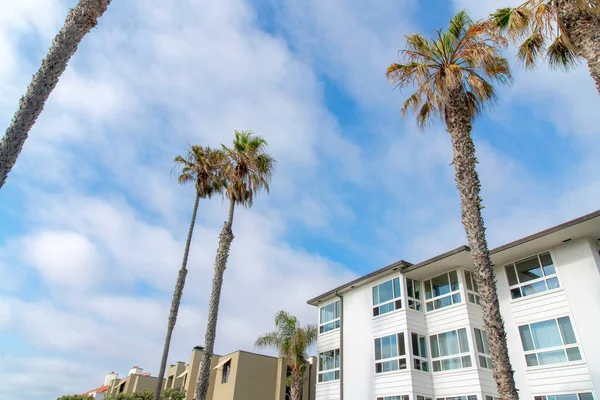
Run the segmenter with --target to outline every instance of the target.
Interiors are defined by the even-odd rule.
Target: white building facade
[[[499,398],[493,376],[477,288],[472,276],[472,264],[468,248],[462,247],[417,264],[400,261],[309,300],[309,304],[319,307],[318,366],[316,400],[495,400]],[[505,323],[509,353],[520,398],[535,400],[600,400],[600,220],[599,211],[491,250],[495,270],[501,311]]]

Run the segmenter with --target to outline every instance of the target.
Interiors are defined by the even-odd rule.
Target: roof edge
[[[409,272],[414,270],[444,259],[465,251],[470,252],[470,247],[463,245],[456,248],[421,262],[413,265],[402,270],[404,272]]]

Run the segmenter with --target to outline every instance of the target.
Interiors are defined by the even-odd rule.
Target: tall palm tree
[[[600,94],[600,0],[528,0],[517,7],[500,9],[493,13],[489,21],[493,27],[503,33],[507,33],[510,37],[519,42],[518,57],[524,63],[527,68],[532,68],[540,57],[544,56],[550,67],[568,70],[575,65],[580,57],[587,61],[588,67],[597,89]]]
[[[255,346],[260,348],[269,347],[276,349],[281,357],[287,358],[291,365],[291,380],[290,384],[291,394],[291,400],[302,400],[302,395],[303,377],[308,364],[307,357],[307,349],[315,343],[317,339],[317,327],[314,325],[308,325],[302,328],[296,317],[291,315],[284,311],[278,311],[275,317],[275,323],[277,330],[260,336],[255,342]]]
[[[254,196],[263,189],[269,192],[269,183],[276,161],[266,152],[267,142],[261,136],[255,136],[249,131],[235,132],[235,136],[232,149],[222,145],[227,161],[223,168],[223,176],[227,184],[226,194],[229,200],[229,213],[219,237],[219,244],[216,256],[212,288],[209,305],[207,326],[205,337],[205,346],[202,357],[195,395],[195,400],[206,400],[209,386],[210,366],[214,348],[221,290],[230,247],[234,238],[232,227],[235,206],[252,207]]]
[[[475,269],[475,275],[481,296],[484,320],[488,335],[498,391],[504,400],[518,398],[507,349],[505,329],[499,308],[494,274],[486,239],[483,219],[481,213],[480,181],[475,167],[477,162],[471,132],[474,119],[495,97],[496,93],[491,82],[506,83],[512,80],[507,60],[500,55],[498,48],[506,45],[506,40],[496,35],[483,22],[472,22],[467,13],[463,11],[451,18],[449,28],[445,31],[437,31],[434,38],[428,39],[420,34],[414,34],[406,37],[406,49],[400,52],[404,63],[392,63],[387,70],[387,78],[401,88],[414,84],[416,91],[405,102],[402,108],[403,118],[409,109],[416,114],[417,125],[422,129],[437,116],[445,123],[453,146],[453,163],[455,171],[455,180],[460,194],[462,219]]]
[[[14,165],[33,125],[40,114],[50,94],[57,84],[60,77],[66,68],[67,64],[85,35],[97,25],[97,21],[105,12],[111,0],[80,0],[78,4],[69,12],[62,28],[54,39],[47,55],[42,61],[41,67],[33,77],[24,96],[20,99],[19,106],[0,144],[0,188],[4,185],[8,174]]]
[[[177,165],[182,167],[178,180],[180,184],[194,183],[196,191],[195,200],[181,267],[178,274],[169,315],[166,335],[156,389],[154,393],[154,400],[160,400],[162,384],[166,368],[172,333],[176,322],[186,278],[188,257],[200,198],[210,198],[216,194],[222,194],[224,190],[224,181],[222,177],[222,170],[225,159],[225,153],[221,150],[214,150],[208,147],[194,145],[189,148],[186,157],[178,156],[173,160]]]

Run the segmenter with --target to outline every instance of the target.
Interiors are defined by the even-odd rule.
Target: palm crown
[[[464,95],[471,118],[479,114],[487,103],[495,99],[496,94],[492,82],[506,83],[512,79],[507,60],[501,56],[498,49],[507,45],[505,38],[495,34],[484,22],[473,22],[465,11],[461,11],[450,20],[450,25],[446,31],[436,30],[436,37],[428,40],[421,34],[406,35],[406,49],[399,52],[404,63],[394,63],[389,66],[386,73],[389,80],[402,88],[413,84],[417,90],[404,103],[401,111],[404,118],[409,109],[416,113],[418,126],[423,129],[436,114],[443,120],[446,118],[446,105],[453,96]]]
[[[570,38],[563,28],[558,13],[556,0],[528,0],[517,7],[512,8],[508,7],[500,9],[491,15],[489,22],[491,27],[501,33],[505,33],[515,41],[521,43],[518,49],[517,57],[528,68],[533,68],[540,57],[544,56],[550,67],[568,69],[577,64],[577,57]],[[584,12],[600,12],[600,0],[576,0]]]
[[[180,184],[184,184],[194,182],[198,195],[202,198],[210,198],[215,194],[222,194],[225,188],[225,181],[222,172],[226,159],[224,151],[216,150],[206,147],[195,145],[191,145],[185,157],[179,156],[175,157],[174,162],[178,165],[182,167],[178,180]]]
[[[269,183],[275,164],[275,160],[266,152],[267,144],[266,140],[260,136],[255,136],[249,131],[235,131],[235,136],[232,148],[223,145],[223,151],[226,155],[228,160],[223,169],[222,173],[227,182],[227,194],[232,201],[245,206],[252,206],[254,196],[259,190],[265,189],[269,193]]]

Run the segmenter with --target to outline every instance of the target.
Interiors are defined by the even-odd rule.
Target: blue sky
[[[251,129],[267,138],[278,163],[270,196],[262,195],[251,210],[239,210],[234,221],[235,239],[225,282],[216,351],[250,350],[257,335],[272,328],[272,316],[280,308],[297,314],[304,323],[315,323],[317,312],[304,302],[331,287],[400,259],[416,262],[465,243],[452,169],[450,144],[444,127],[438,124],[421,133],[410,118],[403,122],[398,114],[404,94],[393,90],[383,74],[404,44],[403,34],[442,27],[453,13],[465,7],[477,18],[513,1],[429,0],[419,1],[298,0],[279,2],[270,0],[178,1],[176,6],[152,0],[114,2],[93,32],[86,37],[35,126],[14,171],[0,193],[0,372],[9,384],[0,386],[0,397],[39,400],[88,390],[101,384],[105,373],[114,370],[124,375],[134,363],[153,373],[157,371],[166,318],[193,202],[193,188],[178,186],[172,171],[172,159],[192,143],[216,146],[231,141],[234,129]],[[597,209],[600,184],[597,150],[600,131],[594,117],[600,101],[584,66],[567,75],[543,68],[528,73],[513,62],[515,80],[511,87],[499,88],[499,103],[476,122],[474,130],[490,245],[495,246]],[[6,127],[24,90],[74,0],[29,0],[0,3],[0,119]],[[188,281],[170,359],[187,361],[192,347],[203,342],[207,300],[218,233],[227,210],[219,199],[201,202],[189,267]],[[514,62],[514,48],[506,53]]]

